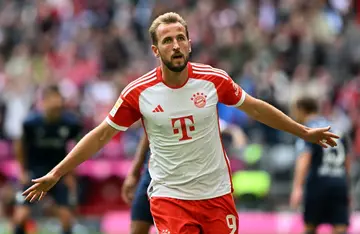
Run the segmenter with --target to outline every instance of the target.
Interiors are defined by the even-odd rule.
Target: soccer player
[[[132,166],[122,186],[122,199],[129,205],[131,205],[131,234],[148,234],[153,223],[153,218],[150,209],[150,205],[147,194],[147,188],[149,187],[151,180],[150,174],[148,169],[149,149],[149,142],[144,134],[140,141],[136,151]],[[245,135],[239,127],[228,124],[224,121],[220,119],[219,123],[221,132],[232,137],[236,148],[242,147],[246,141]],[[141,173],[143,169],[144,173]]]
[[[201,64],[188,62],[191,48],[187,24],[181,16],[175,13],[167,13],[155,18],[149,30],[152,41],[152,50],[161,65],[129,84],[121,93],[119,98],[107,117],[100,125],[86,135],[73,149],[64,160],[43,177],[33,180],[34,184],[23,193],[30,202],[40,199],[56,184],[61,177],[89,158],[104,146],[119,131],[124,131],[136,121],[141,119],[150,143],[151,156],[149,160],[149,171],[152,179],[148,191],[154,223],[160,233],[205,233],[209,234],[230,233],[238,233],[238,217],[233,198],[229,162],[223,149],[220,137],[217,109],[218,102],[238,108],[253,118],[274,128],[288,132],[324,147],[337,145],[333,138],[339,137],[329,131],[330,127],[320,128],[309,128],[297,123],[274,107],[245,93],[229,76],[225,71]]]
[[[63,100],[61,94],[56,86],[48,86],[43,92],[43,98],[42,103],[44,108],[42,112],[32,112],[23,123],[23,134],[21,139],[15,143],[15,152],[21,170],[20,181],[24,187],[29,187],[32,179],[36,178],[45,174],[61,161],[64,157],[66,153],[67,143],[71,140],[76,140],[79,136],[81,132],[81,126],[77,118],[71,114],[63,111]],[[64,234],[71,234],[72,219],[71,204],[69,200],[69,192],[74,189],[75,182],[73,176],[70,174],[54,187],[54,189],[50,192],[57,206],[53,207],[61,222]],[[14,214],[15,229],[14,234],[26,234],[25,225],[30,217],[30,203],[25,200],[21,193],[15,198],[16,206]]]
[[[296,164],[292,193],[290,202],[293,208],[297,208],[304,195],[304,212],[303,217],[306,228],[306,234],[315,234],[318,225],[325,223],[333,225],[333,233],[338,234],[342,234],[346,233],[349,222],[349,183],[350,157],[347,155],[349,146],[345,136],[337,141],[337,146],[333,148],[324,148],[312,143],[308,143],[301,139],[296,143],[296,147],[299,154]],[[295,104],[293,111],[295,117],[300,123],[304,123],[310,127],[321,127],[328,126],[329,122],[323,117],[318,114],[318,108],[316,100],[308,97],[299,99]],[[305,191],[303,196],[303,188]]]

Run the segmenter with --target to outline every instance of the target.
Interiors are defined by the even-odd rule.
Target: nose
[[[179,50],[180,48],[179,44],[175,38],[173,45],[173,50]]]

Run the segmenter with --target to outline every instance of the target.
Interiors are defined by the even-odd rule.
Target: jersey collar
[[[160,66],[158,67],[157,68],[156,73],[157,77],[163,84],[172,89],[178,89],[184,87],[187,83],[189,79],[192,75],[193,74],[192,71],[192,65],[189,61],[187,65],[188,72],[188,76],[186,81],[180,86],[171,86],[165,83],[162,76],[162,71]]]

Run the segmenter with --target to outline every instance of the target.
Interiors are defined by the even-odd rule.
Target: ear
[[[158,48],[154,45],[152,45],[151,48],[155,57],[159,57],[160,56]]]

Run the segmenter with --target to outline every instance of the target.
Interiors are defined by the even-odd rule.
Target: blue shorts
[[[147,193],[147,189],[151,181],[151,178],[148,170],[146,170],[142,176],[136,190],[134,199],[131,208],[131,220],[134,221],[144,221],[153,224],[153,218],[150,211],[150,203],[148,199]]]
[[[335,191],[319,192],[310,191],[305,195],[304,204],[304,209],[303,218],[305,223],[311,225],[329,224],[334,225],[349,225],[349,221],[350,213],[348,195],[347,191],[337,190],[339,191]]]

